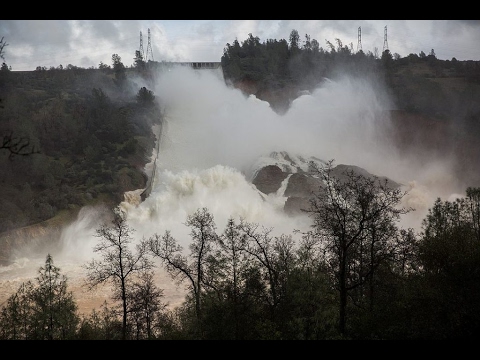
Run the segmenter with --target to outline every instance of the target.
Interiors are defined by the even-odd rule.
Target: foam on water
[[[292,102],[290,109],[283,115],[276,114],[267,102],[260,100],[253,95],[245,96],[240,90],[229,87],[218,74],[203,70],[197,71],[187,68],[179,68],[159,75],[153,91],[166,115],[158,147],[158,157],[146,165],[146,173],[151,174],[155,163],[155,175],[150,196],[143,202],[138,201],[141,190],[127,193],[121,207],[126,211],[128,223],[134,231],[135,242],[169,230],[185,249],[190,242],[189,230],[184,224],[188,216],[203,207],[207,207],[214,217],[218,233],[222,233],[229,217],[243,219],[273,229],[273,235],[292,234],[295,229],[307,230],[312,220],[305,216],[290,217],[283,212],[283,191],[265,196],[250,183],[256,171],[273,160],[269,154],[287,152],[299,167],[307,165],[302,159],[313,157],[327,161],[333,159],[336,164],[348,164],[362,167],[371,173],[388,177],[403,184],[411,191],[404,203],[426,211],[438,193],[434,187],[441,184],[443,193],[449,194],[448,183],[435,183],[435,178],[447,182],[444,163],[416,164],[414,159],[400,159],[391,146],[382,137],[382,129],[388,127],[390,103],[381,88],[366,79],[344,77],[320,82],[317,90],[305,92]],[[80,266],[93,257],[93,247],[97,239],[93,234],[103,218],[103,209],[85,207],[79,214],[77,220],[64,228],[53,262],[77,281],[81,280]],[[37,269],[44,264],[46,254],[41,253],[36,259],[19,256],[11,267],[0,267],[0,287],[4,295],[13,289],[21,280],[36,276]],[[411,223],[418,225],[423,213],[411,215]],[[159,287],[163,288],[172,286],[168,278],[162,277]],[[285,161],[280,158],[272,161]]]

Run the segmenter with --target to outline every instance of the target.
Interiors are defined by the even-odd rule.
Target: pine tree
[[[60,269],[53,264],[52,256],[47,254],[45,265],[39,269],[39,275],[36,279],[38,286],[33,289],[32,294],[32,325],[36,339],[55,340],[62,340],[74,338],[79,321],[77,313],[77,307],[72,292],[67,291],[67,280],[66,276],[60,274]]]

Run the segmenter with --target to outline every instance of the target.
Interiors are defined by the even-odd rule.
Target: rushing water
[[[313,156],[325,160],[334,159],[336,163],[357,165],[374,174],[386,176],[405,185],[409,193],[404,200],[406,206],[411,206],[419,210],[414,214],[409,214],[404,221],[405,226],[418,227],[421,219],[436,197],[448,195],[451,191],[444,174],[448,172],[448,165],[435,158],[427,165],[415,163],[415,159],[400,159],[384,135],[389,125],[388,109],[392,106],[381,87],[364,79],[340,78],[334,81],[323,79],[314,93],[306,92],[294,101],[287,113],[278,116],[267,103],[252,96],[246,97],[239,90],[226,86],[223,79],[214,71],[179,68],[162,74],[153,90],[166,115],[158,145],[158,156],[155,148],[145,172],[152,173],[153,163],[156,167],[150,195],[141,203],[140,198],[141,189],[125,194],[125,200],[120,206],[126,211],[128,224],[134,231],[135,241],[169,230],[184,248],[188,249],[190,230],[184,224],[188,215],[203,207],[207,207],[214,217],[219,234],[223,231],[229,217],[246,220],[273,229],[273,234],[293,234],[294,229],[307,230],[312,222],[305,214],[293,217],[282,212],[286,199],[281,191],[263,197],[251,182],[256,171],[261,167],[277,161],[268,155],[276,151],[285,151],[292,155]],[[60,235],[59,246],[53,250],[53,261],[68,278],[69,289],[73,291],[83,313],[109,299],[108,287],[100,288],[95,292],[87,292],[82,285],[85,274],[82,265],[94,258],[93,247],[98,240],[94,235],[106,212],[103,207],[86,207],[80,211],[77,220],[65,227]],[[40,266],[44,265],[47,252],[18,249],[11,265],[0,268],[0,307],[21,283],[35,277]],[[157,268],[157,286],[164,290],[165,300],[174,306],[182,301],[184,293],[161,269]]]

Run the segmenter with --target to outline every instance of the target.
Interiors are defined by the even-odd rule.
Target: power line
[[[36,65],[45,65],[72,64],[78,64],[86,58],[99,58],[93,66],[98,65],[100,58],[104,58],[104,62],[108,63],[112,53],[124,54],[123,58],[128,58],[132,48],[139,49],[138,34],[131,37],[122,37],[122,41],[93,37],[82,37],[78,44],[73,43],[67,52],[55,46],[70,45],[68,41],[54,41],[52,46],[46,43],[37,43],[38,48],[32,47],[35,58],[32,65],[28,63],[26,57],[16,58],[9,54],[7,63],[15,68],[25,68],[30,67],[34,69]],[[467,47],[455,42],[448,43],[443,40],[440,44],[428,43],[432,40],[423,37],[418,33],[410,35],[405,32],[399,32],[394,29],[394,37],[389,39],[395,49],[403,58],[410,53],[418,54],[420,50],[427,51],[434,49],[438,59],[450,59],[454,57],[458,59],[480,59],[480,55],[475,47]],[[215,46],[217,42],[204,39],[196,39],[195,44],[196,49],[208,49]],[[167,46],[171,43],[181,42],[181,36],[175,35],[167,39],[157,39],[157,45]],[[363,50],[361,28],[358,26],[358,38],[357,51]],[[384,50],[389,47],[387,35],[387,25],[384,29]],[[153,58],[151,38],[147,56],[149,60]],[[111,48],[104,45],[105,41],[114,42]],[[13,50],[17,44],[13,43],[8,50]],[[380,34],[374,41],[381,41]],[[373,34],[366,34],[369,43],[369,37]],[[88,41],[90,49],[85,46]],[[143,46],[143,31],[141,37]]]

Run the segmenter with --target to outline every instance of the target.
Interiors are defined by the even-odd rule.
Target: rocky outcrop
[[[45,248],[48,246],[55,246],[60,236],[62,228],[66,222],[72,221],[78,212],[78,210],[73,210],[68,212],[63,212],[55,217],[40,223],[31,225],[1,233],[0,236],[0,266],[5,266],[10,264],[15,253],[15,251],[24,247],[29,246],[34,252],[36,248]]]
[[[243,79],[245,80],[237,81],[233,84],[234,88],[241,90],[246,96],[255,95],[257,98],[268,102],[273,110],[279,114],[284,114],[288,109],[293,100],[297,98],[301,92],[301,88],[299,86],[287,85],[280,87],[267,86],[256,81]]]
[[[290,178],[283,196],[292,197],[310,197],[312,193],[317,192],[320,186],[325,186],[323,182],[318,178],[306,173],[294,173]]]
[[[256,186],[258,190],[265,194],[275,193],[280,187],[282,182],[288,175],[289,173],[283,172],[281,168],[275,165],[268,165],[259,170],[252,182]]]
[[[386,177],[382,176],[377,176],[370,173],[364,169],[358,166],[350,165],[339,164],[334,168],[332,170],[331,175],[341,181],[348,179],[347,172],[352,172],[356,175],[362,176],[365,178],[373,179],[375,177],[383,183],[383,182],[387,181],[387,185],[392,188],[396,188],[400,186],[400,184]]]
[[[291,174],[285,190],[284,195],[287,199],[284,205],[284,210],[287,214],[292,215],[309,209],[310,205],[309,201],[314,193],[318,192],[319,188],[326,186],[319,178],[303,172]]]
[[[304,211],[308,210],[310,207],[309,198],[305,197],[293,196],[289,196],[291,197],[288,197],[284,205],[284,210],[287,214],[291,215],[295,215]]]
[[[312,162],[320,166],[326,163],[315,157],[306,158],[301,156],[294,156],[285,152],[274,152],[269,156],[270,164],[266,158],[262,158],[262,164],[268,164],[262,166],[254,175],[252,182],[260,192],[266,195],[271,194],[276,194],[287,198],[284,204],[284,211],[288,214],[292,215],[304,212],[310,208],[310,200],[325,184],[316,171],[312,169]],[[382,181],[388,180],[387,185],[395,188],[401,185],[390,179],[372,174],[360,167],[352,165],[340,164],[332,168],[331,175],[341,181],[348,179],[347,172],[353,172],[353,174],[362,176],[366,178],[377,178]],[[284,188],[283,194],[280,190],[283,184]]]

